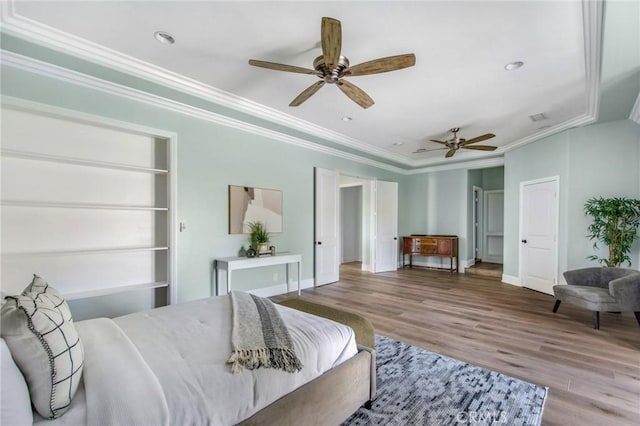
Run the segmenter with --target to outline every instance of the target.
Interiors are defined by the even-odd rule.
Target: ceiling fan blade
[[[443,148],[439,148],[431,149],[420,148],[415,151],[411,152],[415,154],[417,153],[421,153],[433,151],[447,149],[449,148],[443,147]]]
[[[479,142],[495,137],[495,135],[491,133],[488,133],[483,135],[467,140],[461,144],[464,146]]]
[[[447,142],[440,141],[438,140],[432,140],[434,139],[430,140],[430,141],[441,144],[446,145],[447,145]]]
[[[476,145],[474,146],[461,146],[461,148],[468,149],[478,150],[487,151],[493,151],[497,149],[497,147],[496,146]]]
[[[445,154],[445,158],[447,158],[451,157],[455,154],[456,150],[457,149],[451,149]]]
[[[337,82],[337,84],[341,91],[352,100],[363,108],[368,108],[375,103],[372,98],[367,95],[363,90],[351,83],[345,80],[341,80]]]
[[[341,51],[341,25],[340,21],[332,18],[324,17],[322,18],[321,33],[321,38],[322,50],[325,64],[331,69],[338,65]]]
[[[326,82],[322,80],[315,83],[307,88],[296,97],[289,105],[289,106],[293,107],[298,106],[304,102],[322,87]]]
[[[317,75],[316,71],[311,69],[305,68],[289,65],[269,62],[251,59],[249,62],[250,65],[269,69],[297,73],[308,74],[312,74]]]
[[[415,65],[415,54],[404,54],[402,55],[392,56],[373,60],[353,66],[345,70],[344,75],[349,76],[367,75],[388,72],[410,67]]]

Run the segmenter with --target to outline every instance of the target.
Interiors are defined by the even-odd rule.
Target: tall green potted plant
[[[251,245],[258,254],[268,251],[269,235],[267,228],[265,223],[258,221],[254,222],[250,222],[246,225],[250,228],[250,235]]]
[[[608,246],[609,253],[607,258],[600,258],[596,255],[587,256],[591,260],[595,260],[609,267],[618,267],[625,261],[631,267],[631,260],[629,256],[633,242],[638,238],[637,231],[640,221],[640,200],[623,197],[611,198],[598,197],[589,199],[584,206],[585,213],[593,217],[593,221],[588,228],[588,237],[592,240],[596,240],[593,245],[594,249],[598,250],[598,241]]]

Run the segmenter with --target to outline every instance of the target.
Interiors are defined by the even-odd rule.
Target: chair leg
[[[558,309],[560,304],[561,304],[561,300],[557,300],[556,299],[555,304],[553,308],[553,313],[556,313]]]
[[[638,312],[634,312],[634,313],[639,325],[640,325],[640,311]]]
[[[594,329],[599,329],[599,311],[593,311],[593,319]]]

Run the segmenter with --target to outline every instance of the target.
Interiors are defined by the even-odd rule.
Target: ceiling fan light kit
[[[250,65],[281,71],[306,74],[313,74],[322,79],[310,86],[302,92],[291,102],[289,106],[299,106],[326,84],[334,84],[349,98],[363,108],[368,108],[375,103],[373,99],[361,89],[343,78],[347,77],[374,74],[398,70],[415,65],[415,54],[406,54],[376,59],[350,67],[350,63],[347,57],[341,55],[342,42],[341,21],[332,18],[324,17],[321,24],[321,40],[322,54],[313,61],[313,69],[306,68],[257,60],[249,60]]]

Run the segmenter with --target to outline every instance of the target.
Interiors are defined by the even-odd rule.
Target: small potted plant
[[[269,252],[268,244],[269,242],[269,234],[266,227],[265,223],[258,221],[254,222],[250,222],[246,225],[250,228],[250,235],[251,245],[254,249],[258,255],[260,255]]]

